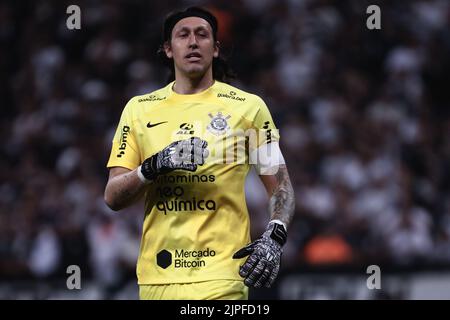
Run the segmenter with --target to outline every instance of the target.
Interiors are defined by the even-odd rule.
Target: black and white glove
[[[158,175],[165,174],[174,170],[179,169],[190,171],[196,171],[198,165],[203,165],[209,154],[207,147],[208,143],[205,141],[197,137],[193,137],[185,140],[180,140],[172,143],[162,150],[146,159],[138,169],[138,177],[144,182],[148,182],[154,180]]]
[[[245,278],[244,283],[249,287],[259,288],[264,286],[268,288],[272,285],[278,274],[280,266],[282,251],[282,247],[285,243],[287,238],[287,232],[283,224],[273,221],[271,221],[262,236],[253,242],[238,251],[233,255],[233,259],[239,259],[249,255],[249,256],[245,262],[241,267],[239,271],[240,276]]]

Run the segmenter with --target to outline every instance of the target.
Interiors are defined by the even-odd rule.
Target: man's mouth
[[[196,52],[193,52],[188,54],[184,57],[190,61],[196,61],[200,60],[201,56],[202,58],[201,54]]]

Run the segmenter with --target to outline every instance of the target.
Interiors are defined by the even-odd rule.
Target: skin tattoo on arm
[[[280,166],[278,172],[274,175],[277,181],[277,185],[274,189],[270,201],[269,208],[272,220],[275,219],[281,220],[283,222],[288,226],[292,219],[294,214],[295,202],[294,195],[294,191],[290,181],[290,180],[286,165]]]

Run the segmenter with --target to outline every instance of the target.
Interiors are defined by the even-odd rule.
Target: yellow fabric
[[[172,90],[173,82],[161,89],[146,95],[134,97],[126,104],[113,140],[111,153],[107,167],[124,167],[132,170],[139,166],[145,159],[166,147],[172,142],[196,136],[206,140],[211,153],[205,164],[193,172],[178,170],[158,177],[156,181],[149,184],[145,196],[145,214],[141,244],[137,267],[138,284],[190,283],[211,280],[242,280],[237,271],[244,260],[232,260],[233,253],[250,242],[249,219],[245,200],[244,183],[250,167],[239,155],[245,154],[263,144],[272,141],[277,141],[279,137],[268,109],[261,98],[215,80],[214,85],[201,93],[189,95],[179,95]],[[238,132],[254,130],[258,131],[256,144],[245,145],[247,138]]]
[[[144,285],[139,285],[139,295],[141,300],[248,300],[248,287],[245,286],[242,281],[224,280],[213,280],[211,281],[197,282],[193,283],[177,284]]]

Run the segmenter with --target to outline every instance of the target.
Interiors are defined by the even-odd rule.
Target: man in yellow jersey
[[[193,7],[169,15],[164,22],[162,51],[171,62],[174,80],[165,87],[145,95],[133,97],[125,106],[112,143],[112,149],[107,166],[110,170],[109,179],[105,189],[105,201],[112,210],[120,210],[145,196],[145,213],[137,273],[141,299],[248,299],[248,287],[270,287],[278,273],[283,246],[294,210],[294,195],[285,164],[279,148],[279,135],[268,109],[263,100],[257,96],[238,89],[223,82],[226,70],[219,54],[219,44],[216,38],[218,26],[216,18],[206,10]],[[249,217],[245,200],[245,180],[252,164],[258,172],[270,198],[270,222],[262,236],[251,243]]]

